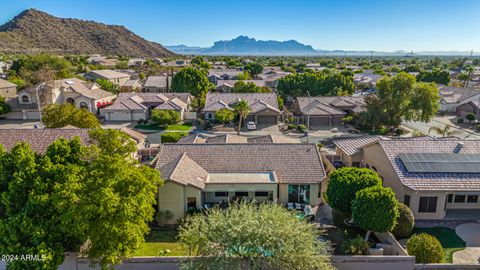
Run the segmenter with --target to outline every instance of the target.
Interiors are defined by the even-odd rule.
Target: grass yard
[[[411,234],[426,233],[436,237],[440,242],[445,251],[445,263],[452,263],[452,257],[454,252],[465,249],[465,242],[456,234],[454,230],[447,228],[443,227],[423,228],[417,228],[416,226]]]
[[[187,252],[181,247],[176,238],[177,236],[177,231],[173,229],[167,229],[165,230],[153,230],[146,236],[145,240],[146,242],[135,252],[134,256],[159,256],[159,252],[163,250],[170,250],[170,252],[163,256],[186,256]]]
[[[180,124],[168,125],[166,129],[167,130],[173,130],[184,131],[188,131],[190,130],[192,126],[192,122],[188,122],[186,123]]]
[[[151,124],[138,124],[134,127],[135,129],[148,130],[152,130],[156,131],[160,130],[164,130],[165,129],[158,124],[154,123],[149,123]]]

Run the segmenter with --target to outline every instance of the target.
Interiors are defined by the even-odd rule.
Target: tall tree
[[[11,109],[10,105],[5,102],[5,97],[1,97],[0,95],[0,115],[3,115],[8,113],[12,110]]]
[[[348,75],[326,70],[318,72],[312,72],[312,71],[301,73],[292,74],[280,79],[277,88],[280,93],[284,96],[305,96],[307,90],[313,96],[320,96],[346,94],[353,94],[354,88],[353,77]]]
[[[80,109],[70,104],[66,104],[60,105],[54,104],[48,106],[42,113],[42,120],[47,128],[60,128],[65,126],[70,125],[80,128],[92,128],[99,127],[100,123],[94,114],[90,112],[85,109]]]
[[[244,121],[248,115],[251,109],[249,105],[248,101],[244,100],[240,100],[237,104],[234,105],[234,108],[237,113],[239,116],[238,127],[237,134],[240,135],[240,130],[242,125],[242,121]]]
[[[81,145],[80,140],[76,138],[69,141],[61,138],[49,146],[45,154],[34,153],[26,143],[19,143],[7,152],[0,147],[0,214],[0,253],[16,255],[27,254],[40,254],[45,256],[42,261],[28,261],[16,260],[9,264],[9,269],[56,269],[63,260],[64,252],[79,252],[81,246],[85,255],[95,262],[100,262],[104,269],[132,255],[142,242],[148,230],[148,224],[153,218],[155,198],[158,186],[162,182],[157,171],[148,167],[140,165],[130,156],[136,145],[122,131],[97,129],[91,132],[90,146]]]
[[[433,131],[435,133],[442,136],[443,137],[450,137],[455,135],[459,133],[458,132],[457,130],[453,130],[451,126],[447,125],[446,125],[442,128],[437,126],[433,127],[430,127],[428,131],[429,131],[429,133]]]
[[[204,214],[198,214],[187,217],[179,230],[180,243],[193,255],[199,256],[194,260],[187,262],[187,269],[250,269],[254,270],[267,269],[333,269],[328,259],[330,247],[327,242],[319,241],[318,231],[313,225],[308,223],[303,219],[299,219],[296,214],[276,204],[263,204],[259,205],[242,203],[243,204],[234,204],[224,210],[218,208],[210,209]]]
[[[257,63],[251,62],[249,63],[248,63],[244,66],[244,70],[248,72],[251,76],[254,76],[259,74],[262,73],[263,69],[263,66]]]
[[[204,69],[199,69],[188,67],[183,69],[179,72],[175,74],[172,80],[171,88],[173,92],[188,92],[199,100],[199,106],[202,107],[205,105],[205,101],[206,95],[211,85],[207,77],[207,73]]]
[[[233,89],[233,93],[268,93],[272,92],[271,89],[265,86],[261,87],[252,82],[248,82],[246,83],[243,81],[237,81],[234,85]]]

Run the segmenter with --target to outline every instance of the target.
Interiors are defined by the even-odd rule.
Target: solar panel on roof
[[[480,154],[469,154],[447,153],[400,153],[399,157],[408,172],[413,173],[480,173]]]

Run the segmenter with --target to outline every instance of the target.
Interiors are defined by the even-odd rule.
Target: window
[[[86,102],[81,102],[80,104],[80,108],[85,109],[87,109],[88,111],[88,106]]]
[[[452,203],[453,199],[453,194],[448,194],[447,198],[447,202],[450,203]]]
[[[465,203],[466,196],[464,195],[455,195],[454,202],[457,203]]]
[[[467,203],[477,203],[478,201],[478,197],[480,196],[476,195],[468,195],[467,198]]]
[[[248,197],[248,192],[235,192],[235,196],[238,197]]]
[[[196,197],[187,197],[187,209],[190,210],[195,210],[197,209],[196,204]]]
[[[418,212],[422,213],[434,213],[436,212],[437,198],[438,197],[420,197],[419,208]]]
[[[75,103],[73,98],[67,98],[66,101],[66,103],[68,103],[72,105],[74,105],[74,103]]]
[[[29,97],[25,95],[23,95],[22,98],[22,102],[25,103],[29,103]]]
[[[228,192],[215,192],[215,197],[228,197]]]
[[[309,204],[310,200],[310,185],[289,185],[288,188],[288,202],[305,203]]]
[[[409,207],[410,205],[410,195],[404,195],[404,204]]]
[[[255,197],[268,197],[269,193],[268,191],[259,191],[255,192]]]

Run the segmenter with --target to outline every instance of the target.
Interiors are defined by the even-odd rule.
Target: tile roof
[[[365,104],[364,101],[364,97],[340,96],[324,96],[322,97],[299,97],[295,100],[298,102],[300,112],[303,114],[318,115],[343,115],[346,113],[342,110],[347,109],[356,112],[362,111]]]
[[[212,136],[201,134],[193,134],[179,139],[178,143],[214,143],[300,143],[299,139],[287,136],[274,134],[262,136],[252,137],[241,136],[234,134],[226,134],[222,135]]]
[[[101,77],[107,79],[126,78],[126,77],[130,78],[130,75],[125,73],[118,72],[114,70],[110,70],[104,69],[106,70],[94,70],[90,72],[90,74],[96,77]]]
[[[203,111],[215,111],[224,108],[229,108],[240,100],[247,100],[251,108],[251,113],[256,113],[263,110],[267,108],[275,111],[280,112],[278,105],[277,95],[274,93],[218,93],[208,92],[206,98],[205,106]]]
[[[16,87],[16,84],[14,84],[6,80],[0,78],[0,88],[5,88]]]
[[[166,88],[167,86],[167,77],[165,76],[149,76],[146,81],[144,85],[144,87],[149,87]],[[168,78],[168,81],[172,81],[172,77]]]
[[[334,140],[333,142],[337,148],[341,149],[344,153],[350,156],[361,152],[361,148],[365,147],[365,146],[385,139],[388,140],[389,138],[381,136],[368,136],[364,137],[356,138]]]
[[[444,86],[439,88],[439,92],[441,99],[445,101],[447,103],[457,103],[477,95],[480,95],[480,91],[479,89],[471,88],[462,88],[456,87]]]
[[[178,99],[178,101],[172,101],[177,106],[183,104],[179,102],[188,103],[190,95],[187,93],[119,93],[115,101],[112,105],[107,107],[103,110],[107,111],[112,110],[144,110],[148,108],[148,106],[158,106],[169,100]],[[169,105],[173,106],[172,104]]]
[[[164,144],[157,158],[156,169],[160,171],[163,179],[169,179],[174,171],[179,160],[185,155],[187,156],[202,168],[209,173],[249,173],[274,172],[280,183],[319,183],[326,177],[323,167],[319,152],[315,144],[204,144],[178,144]],[[200,178],[203,174],[196,174]]]
[[[54,81],[56,88],[60,87],[64,87],[66,92],[74,92],[82,95],[88,98],[97,100],[101,99],[115,96],[115,95],[107,91],[100,89],[98,85],[96,84],[84,81],[77,78],[70,78],[66,79],[58,80]]]
[[[454,149],[458,149],[460,141],[462,144],[459,154],[476,154],[480,155],[480,140],[461,140],[449,138],[439,140],[435,139],[413,140],[381,140],[378,143],[383,150],[394,170],[403,184],[415,190],[450,191],[480,191],[480,173],[409,173],[399,157],[399,153],[454,153]]]
[[[14,147],[17,142],[26,142],[30,144],[32,150],[41,154],[45,153],[45,152],[49,145],[53,143],[56,140],[62,137],[69,140],[75,137],[79,136],[83,144],[88,141],[89,137],[88,133],[89,129],[84,129],[74,128],[70,129],[62,128],[60,129],[0,129],[0,143],[4,148],[5,150],[9,150]]]
[[[294,138],[287,136],[272,134],[269,135],[256,137],[252,137],[247,139],[248,143],[300,143],[300,141],[298,138]]]
[[[236,83],[241,81],[239,80],[218,80],[217,83],[216,87],[222,86],[223,85],[228,86],[233,88],[235,84]],[[265,80],[242,80],[245,84],[250,83],[254,83],[256,86],[263,87],[265,86]]]

